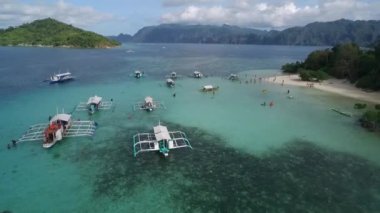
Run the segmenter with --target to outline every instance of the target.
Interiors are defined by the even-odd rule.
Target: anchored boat
[[[229,80],[234,81],[239,80],[238,75],[236,74],[230,74],[230,76],[228,78]]]
[[[166,80],[166,83],[169,88],[170,87],[174,87],[175,85],[175,81],[173,79],[169,78]]]
[[[66,137],[70,137],[91,136],[95,133],[96,126],[94,121],[76,121],[72,120],[70,114],[61,113],[56,115],[50,119],[48,124],[44,123],[32,125],[17,141],[17,143],[27,141],[32,141],[43,140],[43,148],[49,148],[56,144],[57,142],[62,140]]]
[[[51,84],[55,83],[59,83],[71,80],[75,79],[74,78],[70,72],[67,72],[63,73],[55,74],[50,77],[49,81]]]
[[[203,74],[202,73],[198,71],[194,71],[193,76],[195,78],[202,78],[203,76]]]
[[[112,108],[113,104],[113,100],[111,98],[111,101],[104,101],[101,99],[103,98],[96,95],[94,96],[89,98],[87,102],[80,102],[77,106],[75,110],[78,111],[87,111],[91,114],[93,114],[98,111],[101,110],[108,110]]]
[[[142,110],[146,110],[146,111],[150,112],[156,109],[161,108],[165,108],[164,104],[158,101],[153,101],[153,98],[151,96],[147,96],[144,100],[144,102],[139,102],[137,103],[133,106],[134,110],[138,109]]]
[[[143,72],[142,72],[138,70],[137,69],[134,73],[134,77],[138,79],[142,77],[143,76]]]
[[[142,152],[157,151],[166,157],[169,155],[169,150],[174,149],[180,148],[184,148],[188,147],[192,149],[192,147],[185,133],[180,131],[168,131],[167,127],[162,125],[159,122],[158,126],[153,127],[153,133],[139,133],[133,136],[133,152],[135,157]]]
[[[206,85],[202,87],[201,90],[203,92],[212,92],[217,90],[220,88],[217,86],[210,85]]]

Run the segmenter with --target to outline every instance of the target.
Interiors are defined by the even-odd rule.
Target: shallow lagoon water
[[[281,64],[302,59],[315,48],[305,47],[208,45],[128,45],[112,50],[91,50],[36,48],[0,48],[0,57],[4,62],[1,66],[1,115],[0,130],[2,134],[0,190],[4,196],[0,197],[0,211],[25,212],[65,212],[69,211],[118,212],[122,211],[145,212],[159,211],[178,212],[235,212],[239,211],[278,212],[379,212],[380,136],[361,129],[356,122],[357,117],[347,118],[333,112],[329,108],[338,108],[360,114],[351,108],[356,101],[304,88],[286,87],[265,82],[248,83],[253,75],[267,76],[277,73]],[[70,138],[48,150],[44,150],[39,142],[26,142],[11,150],[5,148],[12,138],[16,138],[32,124],[43,122],[58,109],[71,112],[76,104],[95,94],[115,100],[116,106],[114,110],[101,112],[91,117],[84,113],[75,112],[73,118],[92,119],[100,123],[94,138]],[[154,153],[145,153],[134,158],[132,154],[131,136],[139,131],[149,131],[160,121],[168,125],[169,129],[181,129],[187,133],[194,149],[174,150],[166,160]],[[60,85],[48,85],[40,81],[59,68],[63,70],[68,68],[79,78],[75,81]],[[167,109],[149,113],[132,110],[132,105],[148,95],[165,103]],[[175,70],[185,78],[178,80],[175,89],[166,88],[164,76]],[[206,83],[221,86],[215,95],[202,93],[198,90]],[[198,69],[211,76],[200,80],[185,77]],[[230,72],[238,72],[244,78],[242,82],[231,82],[225,79]],[[129,76],[136,68],[147,72],[146,78],[136,80]],[[274,108],[260,106],[264,102],[274,101]],[[295,99],[286,99],[288,88]],[[127,49],[133,49],[134,53],[128,53]]]

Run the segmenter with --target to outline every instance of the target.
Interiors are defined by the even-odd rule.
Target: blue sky
[[[217,25],[228,24],[261,29],[282,29],[294,26],[302,26],[313,21],[330,21],[344,18],[354,20],[380,20],[380,0],[374,0],[249,0],[124,0],[93,0],[89,1],[81,0],[0,0],[0,28],[17,25],[39,19],[51,17],[70,24],[105,35],[115,35],[121,33],[133,34],[139,29],[145,26],[166,23],[201,24],[213,24]]]

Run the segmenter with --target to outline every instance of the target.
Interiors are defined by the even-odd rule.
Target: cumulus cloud
[[[17,25],[39,19],[50,17],[77,26],[85,27],[104,21],[112,19],[113,15],[97,11],[93,8],[88,6],[78,6],[68,3],[63,0],[60,0],[54,3],[41,5],[37,4],[32,4],[22,3],[17,1],[11,0],[0,0],[0,27],[3,28],[8,26],[12,26]]]
[[[380,19],[380,2],[368,2],[368,0],[321,0],[317,1],[313,4],[307,5],[301,5],[293,1],[270,1],[248,0],[235,0],[231,3],[224,6],[188,6],[180,11],[174,12],[166,13],[161,16],[161,22],[166,23],[210,24],[228,24],[248,27],[265,28],[271,28],[280,29],[292,26],[301,26],[314,21],[330,21],[343,18],[357,20]]]

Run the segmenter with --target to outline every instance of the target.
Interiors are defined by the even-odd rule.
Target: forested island
[[[17,27],[10,27],[6,29],[0,29],[0,45],[5,46],[41,46],[64,47],[87,48],[108,48],[120,45],[119,41],[112,40],[96,33],[83,30],[50,18],[38,20],[31,23],[21,25]]]
[[[225,44],[249,44],[292,45],[333,46],[342,43],[353,42],[361,46],[368,46],[374,43],[380,36],[380,21],[368,20],[370,21],[354,21],[343,19],[329,22],[316,22],[300,27],[292,27],[281,31],[275,30],[261,30],[228,25],[217,26],[215,25],[196,25],[174,24],[163,24],[156,26],[148,26],[141,29],[134,35],[121,34],[117,36],[109,36],[109,38],[115,39],[121,42],[162,43],[202,43]]]

